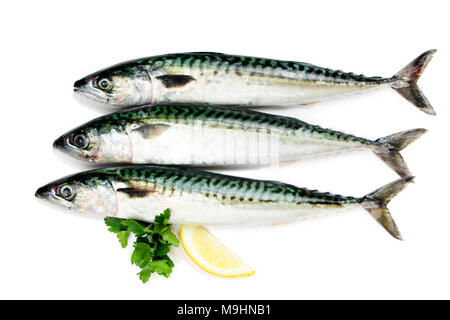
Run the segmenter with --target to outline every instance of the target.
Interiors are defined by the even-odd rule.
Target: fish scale
[[[234,109],[227,107],[200,105],[163,105],[161,106],[155,106],[139,108],[135,110],[120,112],[104,117],[105,121],[123,119],[129,120],[144,119],[163,119],[167,120],[171,119],[182,120],[194,119],[199,120],[208,120],[231,121],[236,124],[245,124],[249,126],[256,125],[267,124],[268,126],[282,129],[289,133],[293,130],[300,130],[304,132],[316,133],[349,141],[356,141],[365,144],[372,144],[370,140],[365,139],[333,130],[322,128],[318,126],[312,125],[294,118],[279,116],[274,116],[256,111],[248,110]],[[114,126],[112,125],[107,127],[111,130]]]
[[[177,66],[194,67],[195,61],[198,61],[199,68],[211,68],[217,70],[225,70],[226,73],[234,70],[238,67],[242,70],[248,71],[251,75],[274,76],[277,69],[296,72],[298,79],[307,74],[318,75],[324,75],[324,80],[333,80],[362,81],[380,83],[391,81],[391,79],[376,76],[368,77],[363,75],[359,75],[349,72],[345,72],[338,70],[332,70],[328,68],[324,68],[306,63],[290,61],[283,61],[243,56],[234,56],[215,53],[185,53],[160,56],[151,58],[147,62],[151,67],[155,71],[162,68]],[[260,72],[261,68],[271,71],[267,73]]]
[[[134,182],[144,182],[159,188],[165,188],[169,190],[175,189],[190,193],[213,194],[220,196],[232,197],[237,202],[247,200],[268,202],[285,201],[288,196],[292,198],[294,202],[303,203],[322,203],[340,205],[347,203],[357,203],[356,198],[337,195],[301,188],[286,184],[274,181],[261,181],[218,174],[197,170],[172,167],[154,166],[132,166],[134,167],[117,168],[106,170],[94,170],[79,176],[79,179],[89,181],[89,177],[99,174],[103,174],[105,179],[120,181],[132,186]],[[259,194],[255,193],[255,189],[259,191]],[[259,188],[254,188],[256,183]]]

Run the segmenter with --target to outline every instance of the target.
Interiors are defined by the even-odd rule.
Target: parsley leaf
[[[110,228],[107,229],[112,232],[117,233],[121,231],[127,230],[127,227],[123,225],[122,224],[123,219],[110,217],[106,217],[104,220],[106,225],[110,227]]]
[[[174,263],[173,262],[169,257],[170,256],[165,255],[167,256],[162,257],[166,260],[167,260],[167,264],[172,268],[174,267]]]
[[[145,226],[135,220],[130,219],[122,221],[122,224],[129,228],[127,230],[133,233],[138,237],[144,234],[145,232],[144,233]]]
[[[155,255],[159,257],[165,256],[170,250],[170,244],[161,244],[156,250]]]
[[[167,278],[169,277],[172,271],[172,268],[167,261],[168,260],[161,259],[163,260],[156,260],[149,262],[149,267],[160,275],[162,275]]]
[[[155,222],[161,225],[167,225],[167,223],[170,217],[170,209],[165,209],[163,213],[155,217]]]
[[[131,232],[127,230],[125,231],[121,231],[117,232],[117,236],[122,247],[123,248],[125,248],[127,246],[129,234]]]
[[[128,243],[129,234],[133,233],[137,239],[133,245],[134,249],[131,258],[131,263],[142,269],[138,274],[140,280],[144,283],[148,282],[152,273],[156,273],[165,277],[169,277],[172,271],[174,264],[167,254],[170,252],[170,246],[179,247],[179,240],[176,236],[170,229],[168,222],[170,218],[170,209],[166,209],[163,213],[155,217],[155,223],[151,224],[131,219],[124,219],[109,217],[104,219],[109,231],[116,234],[122,247],[125,248]]]
[[[145,267],[147,268],[142,269],[142,271],[138,273],[139,277],[140,280],[144,283],[148,282],[149,278],[150,278],[151,274],[153,271],[149,267]]]
[[[179,240],[174,233],[167,229],[160,234],[163,240],[172,245],[176,247],[180,246],[179,245]]]
[[[148,264],[152,258],[153,254],[152,253],[152,248],[146,243],[142,242],[140,243],[135,243],[134,248],[135,248],[132,254],[131,259],[131,263],[143,268],[148,265]]]

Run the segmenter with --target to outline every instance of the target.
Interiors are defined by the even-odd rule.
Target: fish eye
[[[60,186],[57,193],[58,195],[66,200],[72,200],[75,196],[75,192],[74,192],[72,187],[71,186],[66,184],[67,185],[64,185]]]
[[[88,137],[87,137],[83,134],[78,134],[73,138],[73,142],[75,146],[80,148],[85,149],[89,146],[89,141]]]
[[[110,79],[106,78],[99,79],[97,83],[100,89],[101,88],[103,90],[108,90],[112,89],[113,85],[113,83]]]

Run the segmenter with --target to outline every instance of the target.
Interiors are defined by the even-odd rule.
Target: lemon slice
[[[196,225],[182,225],[180,229],[180,236],[182,244],[186,252],[193,262],[201,268],[211,274],[223,277],[240,277],[253,275],[255,271],[247,265],[233,252],[217,240],[207,229],[202,226]]]

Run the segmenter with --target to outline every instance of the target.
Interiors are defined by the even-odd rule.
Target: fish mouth
[[[77,82],[75,82],[74,87],[74,93],[82,95],[94,101],[102,103],[109,103],[111,99],[102,91],[98,89],[92,87],[88,85],[76,86]]]
[[[75,81],[73,87],[74,85],[74,91],[78,91],[79,88],[86,85],[86,81],[85,79],[82,79]]]
[[[68,141],[68,137],[65,135],[64,135],[60,137],[53,142],[53,148],[63,152],[78,156],[80,153],[78,150],[70,145],[69,145]]]
[[[47,185],[42,187],[38,188],[35,193],[35,197],[46,200],[49,199],[50,195],[50,191]]]
[[[53,144],[53,148],[61,150],[63,150],[67,148],[67,145],[66,140],[64,136],[62,136],[55,140]]]

